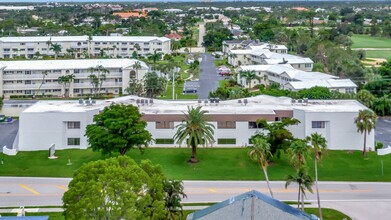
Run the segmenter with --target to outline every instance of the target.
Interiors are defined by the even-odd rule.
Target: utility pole
[[[172,74],[172,100],[175,100],[175,71],[173,71]]]

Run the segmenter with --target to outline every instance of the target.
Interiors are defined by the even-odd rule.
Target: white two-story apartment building
[[[319,72],[305,71],[294,68],[292,64],[276,64],[272,65],[266,64],[268,65],[243,65],[237,68],[237,82],[245,88],[253,87],[259,84],[268,85],[273,83],[278,84],[280,88],[295,91],[306,89],[317,86],[324,87],[344,93],[356,93],[357,85],[349,79],[339,79],[339,77]],[[249,81],[248,77],[243,76],[242,71],[253,71],[257,77],[255,77]]]
[[[0,62],[0,96],[10,97],[12,95],[37,95],[50,94],[56,96],[61,96],[65,94],[65,89],[70,97],[73,97],[81,95],[92,94],[94,89],[90,75],[97,75],[99,71],[93,71],[90,69],[100,67],[108,71],[105,75],[105,79],[102,84],[101,93],[108,93],[119,94],[120,92],[125,93],[125,89],[128,87],[129,81],[133,79],[142,80],[149,68],[144,62],[132,59],[78,59],[76,60],[38,60],[16,61],[4,61]],[[74,78],[66,89],[59,83],[59,76],[64,76],[73,74]],[[136,70],[133,65],[138,62],[142,68]]]
[[[302,102],[297,102],[285,97],[272,97],[262,95],[245,99],[214,102],[180,101],[151,100],[133,96],[121,97],[109,100],[99,101],[95,103],[79,101],[41,101],[30,107],[20,114],[19,132],[16,149],[20,151],[47,150],[54,143],[57,149],[64,149],[75,148],[86,149],[88,145],[85,130],[87,125],[93,123],[93,116],[97,114],[105,107],[113,103],[119,103],[137,106],[147,124],[146,129],[151,133],[154,140],[151,147],[173,147],[178,146],[173,137],[177,130],[176,125],[182,123],[183,113],[187,111],[188,106],[202,106],[202,109],[207,111],[208,120],[215,126],[213,147],[242,147],[250,144],[249,138],[253,135],[264,130],[256,123],[256,119],[265,119],[270,122],[279,121],[283,118],[296,118],[301,122],[297,125],[289,127],[296,138],[304,138],[316,132],[326,137],[328,149],[341,150],[361,150],[363,145],[363,136],[357,130],[354,120],[358,115],[359,110],[368,109],[356,100],[306,100]],[[367,146],[373,149],[374,143],[374,131],[367,135]]]
[[[54,56],[55,52],[51,49],[52,45],[57,44],[62,48],[57,55],[62,56],[66,54],[70,54],[75,58],[100,56],[102,53],[109,57],[113,57],[130,58],[135,51],[139,55],[145,56],[143,55],[151,54],[155,51],[163,54],[167,54],[171,53],[171,40],[165,37],[143,36],[60,36],[31,36],[27,37],[4,37],[0,38],[0,58],[9,58],[20,57],[31,58],[44,55]]]

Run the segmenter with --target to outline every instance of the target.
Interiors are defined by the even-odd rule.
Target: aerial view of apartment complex
[[[391,8],[388,1],[307,1],[267,2],[249,1],[121,1],[29,1],[19,2],[0,2],[0,219],[70,219],[97,219],[258,220],[304,219],[308,220],[349,219],[389,219],[391,190],[391,119]]]

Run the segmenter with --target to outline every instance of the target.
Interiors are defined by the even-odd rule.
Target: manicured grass
[[[391,60],[391,50],[367,50],[366,52],[365,50],[366,57],[369,58],[383,58],[389,60]],[[391,48],[391,43],[390,46]]]
[[[350,38],[353,42],[352,48],[391,48],[391,39],[389,38],[376,37],[372,37],[368,35],[354,35]]]
[[[221,59],[223,60],[216,59],[213,61],[215,66],[218,67],[216,66],[224,65],[228,65],[228,62],[226,58]]]
[[[62,213],[63,212],[54,212],[44,213],[40,212],[36,213],[31,213],[27,212],[26,215],[27,216],[49,216],[49,220],[65,220],[65,218]],[[1,216],[16,216],[16,213],[1,213]]]
[[[332,209],[322,208],[322,215],[324,220],[341,220],[345,219],[347,220],[351,220],[351,218],[343,213],[340,212],[336,210]],[[318,215],[318,209],[316,208],[305,208],[304,211],[310,214],[313,214]]]
[[[143,155],[137,150],[132,150],[127,154],[137,161],[148,159],[156,164],[160,164],[168,178],[184,180],[264,180],[263,173],[256,163],[248,159],[248,149],[242,148],[198,148],[198,158],[200,162],[196,164],[187,164],[192,150],[186,147],[181,148],[147,148]],[[100,153],[89,150],[64,150],[55,152],[60,158],[53,160],[47,159],[48,151],[24,152],[20,152],[15,156],[7,156],[0,153],[0,157],[4,159],[4,164],[0,166],[0,176],[19,176],[64,177],[71,177],[74,171],[83,164],[93,160],[103,159],[109,156],[102,157]],[[344,151],[329,151],[322,162],[319,165],[319,180],[324,181],[391,181],[391,155],[379,156],[372,152],[368,154],[368,157],[363,157],[359,151],[350,152]],[[287,174],[293,174],[294,170],[289,164],[285,155],[283,154],[280,159],[273,159],[268,170],[270,180],[283,180]],[[314,171],[313,166],[313,161],[309,159],[307,160],[312,176]],[[381,169],[381,160],[383,160],[384,166],[384,176],[382,176]],[[73,164],[67,167],[68,157]]]

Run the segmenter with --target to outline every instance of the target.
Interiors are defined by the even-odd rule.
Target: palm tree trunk
[[[318,212],[320,220],[324,219],[322,217],[322,212],[321,208],[320,199],[318,187],[318,177],[317,162],[316,155],[315,157],[315,184],[317,196],[318,208]]]
[[[299,183],[298,192],[298,202],[297,203],[298,207],[297,207],[299,210],[300,206],[300,185]]]
[[[364,139],[363,152],[364,157],[366,154],[366,130],[364,130]]]
[[[193,144],[192,147],[192,154],[191,158],[189,162],[192,163],[196,163],[198,162],[197,157],[197,146]]]
[[[301,195],[301,210],[304,211],[304,192],[302,192]]]
[[[266,179],[267,184],[271,197],[274,198],[274,196],[270,186],[268,175],[266,169],[267,168],[262,168],[264,173],[264,175]]]

